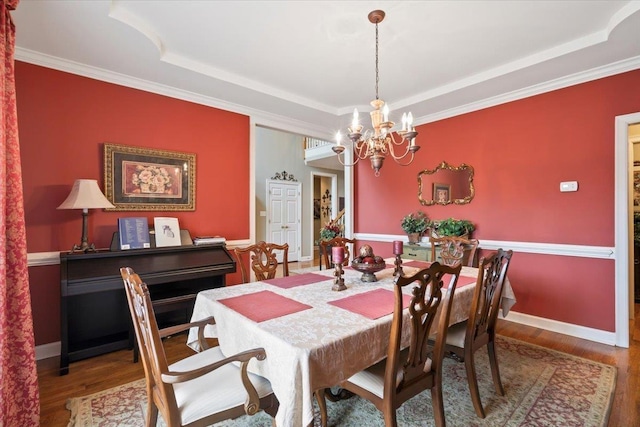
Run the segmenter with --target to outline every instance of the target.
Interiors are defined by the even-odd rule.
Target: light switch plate
[[[560,191],[563,192],[574,192],[578,190],[578,182],[576,181],[568,181],[566,182],[561,182],[560,185]]]
[[[261,217],[265,217],[267,216],[267,212],[265,211],[260,211],[259,214]]]

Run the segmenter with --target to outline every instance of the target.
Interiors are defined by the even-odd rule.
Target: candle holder
[[[403,275],[401,255],[403,254],[403,242],[398,240],[393,241],[393,253],[395,256],[395,263],[394,261],[395,269],[393,275],[396,276],[401,276]]]
[[[343,267],[342,262],[338,263],[334,263],[335,270],[334,271],[334,283],[332,289],[334,291],[342,291],[347,289],[347,288],[344,283],[343,274]]]
[[[395,269],[393,275],[393,276],[397,276],[399,277],[403,275],[402,263],[402,259],[400,254],[396,254],[395,257],[395,263],[394,261]]]

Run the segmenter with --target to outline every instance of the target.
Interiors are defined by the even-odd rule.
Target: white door
[[[299,257],[301,242],[301,183],[291,182],[275,181],[267,180],[267,241],[274,243],[281,244],[287,243],[289,246],[288,261],[297,261]],[[282,261],[279,256],[278,261]]]

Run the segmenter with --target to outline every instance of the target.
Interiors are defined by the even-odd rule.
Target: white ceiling
[[[387,16],[379,26],[380,98],[388,102],[392,110],[391,120],[399,121],[400,112],[411,110],[419,123],[640,67],[640,1],[514,1],[179,1],[21,0],[13,16],[17,30],[16,59],[113,82],[191,100],[258,117],[263,124],[288,122],[288,130],[299,129],[308,135],[327,138],[346,122],[354,106],[365,113],[371,109],[368,104],[375,96],[375,26],[366,19],[370,10],[383,9]]]

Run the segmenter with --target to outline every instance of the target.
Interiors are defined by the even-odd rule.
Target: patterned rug
[[[506,396],[496,395],[492,381],[486,351],[478,350],[476,359],[480,393],[487,417],[482,419],[476,417],[470,398],[464,365],[451,359],[445,359],[443,378],[443,393],[447,427],[545,426],[606,427],[616,382],[616,368],[504,337],[498,337],[498,354],[501,374]],[[143,379],[91,395],[67,400],[67,408],[72,411],[69,426],[93,427],[126,426],[143,426],[146,399]],[[334,403],[328,402],[329,426],[384,426],[382,416],[372,404],[357,397]],[[430,393],[424,392],[405,403],[397,412],[399,426],[434,426]],[[271,427],[271,417],[261,413],[253,417],[245,416],[235,420],[217,423],[216,427]],[[160,416],[158,426],[166,426]],[[316,426],[320,422],[316,416]]]

